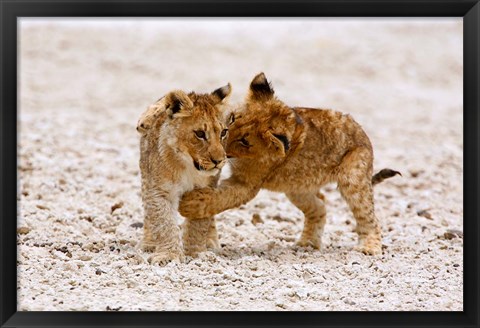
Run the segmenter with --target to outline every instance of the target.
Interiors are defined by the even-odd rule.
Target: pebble
[[[354,305],[357,304],[353,301],[349,299],[345,299],[344,302],[345,303],[349,305]]]
[[[66,262],[65,264],[64,262],[63,268],[64,270],[71,271],[76,271],[78,269],[77,265],[73,264],[75,263],[70,262]]]
[[[244,224],[244,220],[242,219],[240,219],[235,222],[235,226],[237,227]]]
[[[420,170],[422,169],[418,170],[409,170],[409,172],[411,176],[411,177],[416,178],[421,174],[424,173],[424,170]]]
[[[254,205],[254,206],[259,209],[263,209],[267,207],[267,203],[266,205],[264,202],[260,202]]]
[[[122,307],[121,306],[119,307],[113,307],[107,306],[106,309],[106,311],[120,311]]]
[[[115,203],[115,204],[111,206],[111,213],[112,213],[117,209],[122,208],[124,206],[124,202],[123,201],[119,201],[121,202]]]
[[[259,224],[264,223],[264,222],[259,214],[255,213],[256,214],[253,214],[251,221],[253,225],[255,225]]]
[[[275,305],[280,308],[285,309],[287,309],[287,305],[286,305],[282,302],[277,302]]]
[[[143,223],[141,222],[136,222],[132,224],[131,223],[130,227],[137,228],[141,228],[143,227]]]
[[[425,210],[421,210],[417,212],[417,215],[425,218],[430,220],[434,220],[433,219],[432,215],[427,211],[430,209],[423,209]]]
[[[304,288],[302,288],[298,289],[295,293],[300,299],[306,299],[309,295],[309,294],[308,290]]]
[[[314,277],[310,279],[307,280],[308,283],[312,283],[314,284],[321,283],[325,282],[325,279],[323,277],[319,276],[320,277]]]
[[[286,218],[279,215],[276,215],[272,217],[272,220],[279,222],[293,222],[295,221],[289,218]]]
[[[68,248],[66,246],[62,246],[62,247],[56,249],[59,251],[63,253],[67,253],[68,252]]]
[[[17,234],[24,235],[28,234],[31,230],[31,228],[24,226],[25,227],[21,227],[17,228]]]
[[[450,240],[456,238],[463,238],[463,231],[452,229],[448,229],[444,234],[444,238],[448,240]]]

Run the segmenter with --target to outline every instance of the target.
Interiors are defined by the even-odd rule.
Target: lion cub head
[[[260,73],[252,79],[244,108],[237,112],[234,117],[230,118],[229,134],[227,144],[227,157],[248,158],[259,160],[263,158],[268,159],[283,158],[289,150],[296,125],[299,119],[295,114],[294,111],[274,96],[274,91],[271,85],[267,80],[264,74]]]
[[[192,165],[195,169],[204,174],[216,174],[225,165],[226,159],[225,147],[228,133],[223,107],[223,101],[231,92],[231,85],[229,84],[208,94],[186,93],[180,90],[172,91],[159,100],[155,105],[150,107],[142,116],[137,125],[137,130],[154,144],[158,146],[160,153],[164,152],[165,147],[171,149],[176,156],[184,160],[185,165]]]

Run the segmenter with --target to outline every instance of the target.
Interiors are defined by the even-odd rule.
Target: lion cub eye
[[[201,139],[206,140],[206,135],[204,131],[198,130],[200,131],[194,131],[195,134],[197,138]]]
[[[227,135],[228,129],[223,129],[221,133],[221,138],[223,138]]]
[[[250,146],[249,142],[243,137],[244,138],[240,139],[240,143],[244,146],[246,147]]]

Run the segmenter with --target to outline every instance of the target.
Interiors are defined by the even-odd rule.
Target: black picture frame
[[[371,327],[375,326],[448,327],[479,327],[479,262],[480,234],[478,220],[480,216],[478,204],[480,200],[478,192],[479,184],[478,165],[480,157],[478,142],[480,138],[479,103],[479,57],[480,5],[477,0],[394,0],[390,1],[338,0],[299,0],[222,1],[206,0],[158,0],[103,0],[97,1],[63,0],[30,0],[24,1],[0,0],[1,38],[0,52],[1,60],[1,116],[0,125],[2,150],[0,165],[1,196],[0,201],[1,215],[0,284],[0,327],[53,327],[57,326],[94,327],[124,327],[227,326],[231,327],[252,326],[312,326],[337,327],[356,326]],[[459,312],[214,312],[16,312],[17,291],[16,262],[17,171],[17,19],[21,17],[154,17],[158,16],[192,17],[196,16],[223,17],[241,16],[246,17],[361,17],[463,17],[464,21],[464,311]]]

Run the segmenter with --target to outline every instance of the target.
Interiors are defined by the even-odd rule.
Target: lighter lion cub
[[[387,169],[381,171],[372,177],[373,169],[373,152],[371,142],[359,124],[349,115],[330,110],[297,107],[293,108],[286,105],[274,96],[274,91],[262,72],[252,80],[245,105],[239,112],[230,129],[226,150],[228,156],[232,158],[232,176],[221,183],[218,188],[204,188],[191,191],[185,194],[180,204],[180,213],[187,217],[208,217],[225,210],[239,206],[251,200],[261,188],[285,193],[292,203],[305,214],[304,230],[297,244],[301,246],[310,246],[320,249],[322,233],[327,219],[323,195],[319,193],[319,188],[328,183],[336,182],[341,193],[352,211],[357,223],[356,230],[359,237],[358,251],[368,254],[379,254],[382,250],[380,225],[374,211],[373,185],[398,173]]]
[[[197,187],[216,186],[220,172],[226,161],[226,156],[224,148],[228,130],[226,127],[223,110],[223,100],[232,92],[229,84],[209,94],[184,93],[183,91],[172,91],[148,108],[142,115],[137,124],[137,129],[140,133],[140,166],[142,186],[142,198],[144,210],[144,229],[143,250],[154,252],[148,260],[152,263],[165,264],[173,260],[184,261],[179,228],[176,221],[176,216],[179,199],[183,193]],[[194,256],[208,247],[218,247],[217,233],[214,220],[211,216],[195,220],[186,220],[183,233],[183,243],[185,254]],[[205,235],[209,236],[205,243]]]

